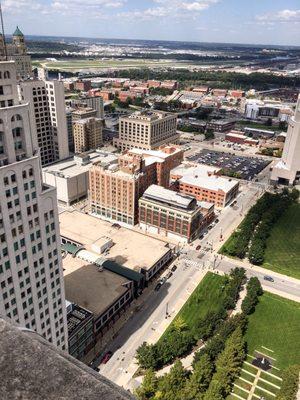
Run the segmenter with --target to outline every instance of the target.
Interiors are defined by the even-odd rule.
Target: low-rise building
[[[207,123],[207,129],[211,129],[215,132],[227,132],[233,129],[234,129],[236,121],[234,120],[212,120]]]
[[[89,80],[80,80],[80,79],[76,81],[74,87],[76,90],[81,91],[88,92],[91,88],[91,81]]]
[[[68,300],[90,311],[93,315],[93,324],[95,339],[104,334],[116,321],[129,305],[133,298],[133,286],[131,281],[92,262],[88,262],[75,256],[68,254],[63,261],[65,289]],[[82,343],[82,349],[75,349],[83,356],[84,351],[82,351],[84,347],[88,351],[92,341],[89,328],[86,332],[80,332],[88,335],[86,342]],[[77,334],[74,338],[74,344],[78,344],[78,339]]]
[[[59,214],[60,228],[62,243],[76,246],[78,252],[75,257],[95,263],[126,278],[129,281],[133,281],[139,291],[143,288],[143,282],[141,282],[141,277],[147,282],[167,263],[172,259],[174,247],[167,242],[147,236],[137,231],[125,228],[117,224],[112,224],[90,215],[76,211],[65,211]],[[78,304],[94,312],[92,307],[77,301]],[[72,300],[66,288],[68,300]]]
[[[237,131],[232,131],[228,133],[226,133],[225,140],[234,143],[239,144],[243,144],[253,146],[257,146],[259,142],[259,141],[243,134],[243,132]]]
[[[104,151],[97,150],[75,155],[75,156],[50,165],[42,169],[43,182],[57,188],[57,198],[59,203],[69,206],[87,197],[89,186],[89,170],[94,163],[101,163],[104,165],[110,165],[117,164],[119,158],[115,155]]]
[[[172,239],[185,242],[189,242],[197,238],[203,226],[204,218],[201,210],[201,206],[197,204],[195,197],[180,194],[156,185],[151,185],[139,200],[139,227],[149,233],[159,234]]]
[[[201,166],[196,167],[192,166],[190,168],[186,165],[184,169],[177,168],[171,172],[171,180],[172,186],[182,193],[193,196],[199,201],[203,201],[215,204],[216,207],[221,208],[225,207],[228,204],[237,196],[239,187],[239,182],[230,178],[225,178],[213,173],[208,173],[209,169],[215,167]]]
[[[89,351],[93,347],[94,343],[94,320],[93,313],[78,305],[74,303],[67,302],[67,315],[68,337],[68,346],[69,354],[78,359],[82,359]]]

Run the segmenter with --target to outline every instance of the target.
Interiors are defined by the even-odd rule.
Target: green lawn
[[[290,276],[300,279],[300,204],[293,204],[283,213],[281,217],[274,226],[271,232],[271,234],[267,241],[267,247],[265,253],[265,261],[262,267]]]
[[[253,354],[255,350],[264,351],[260,346],[264,346],[274,351],[273,356],[277,360],[275,366],[281,369],[293,364],[300,363],[300,304],[266,292],[261,297],[254,313],[249,316],[249,325],[245,336],[248,346],[248,354]]]
[[[254,122],[241,120],[242,121],[238,121],[237,124],[238,125],[243,128],[244,127],[248,127],[252,128],[268,130],[275,131],[282,131],[282,129],[278,126],[269,126],[262,123],[258,123]]]
[[[221,306],[223,302],[223,284],[225,281],[225,277],[221,276],[208,272],[193,292],[187,301],[183,306],[177,315],[174,320],[170,325],[161,338],[170,330],[175,320],[179,318],[183,319],[187,326],[191,328],[195,325],[196,321],[200,320],[206,315],[208,311],[217,311]]]

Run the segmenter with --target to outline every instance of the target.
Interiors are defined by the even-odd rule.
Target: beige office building
[[[137,148],[146,150],[150,150],[158,148],[163,145],[171,143],[176,144],[179,139],[179,134],[177,134],[177,117],[175,114],[167,113],[160,111],[142,111],[131,114],[130,116],[120,118],[119,123],[119,138],[114,139],[114,145],[122,151],[129,150],[133,148]]]
[[[73,122],[79,120],[89,118],[96,118],[97,116],[97,110],[93,108],[89,107],[77,107],[72,113],[72,120]]]
[[[65,158],[69,156],[68,135],[66,115],[64,89],[63,83],[59,81],[46,81],[35,79],[20,82],[19,89],[21,100],[29,102],[30,116],[32,131],[37,140],[40,150],[42,166],[46,165]]]
[[[103,123],[101,119],[95,118],[86,118],[84,119],[76,120],[73,124],[74,145],[74,149],[75,153],[80,153],[85,152],[91,150],[95,150],[100,147],[101,147],[102,143],[102,129]]]

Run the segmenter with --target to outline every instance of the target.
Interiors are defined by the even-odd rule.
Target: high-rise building
[[[19,86],[21,99],[29,103],[32,132],[37,137],[38,145],[40,149],[41,159],[42,165],[44,166],[61,159],[67,158],[69,154],[68,135],[65,105],[64,87],[62,82],[58,81],[46,81],[34,79],[21,82]]]
[[[285,143],[281,160],[277,163],[273,169],[271,176],[271,181],[284,184],[293,185],[299,183],[300,179],[300,95],[299,95],[294,116],[289,119],[288,129]]]
[[[122,222],[131,225],[136,225],[138,218],[138,200],[149,186],[153,184],[163,185],[169,186],[170,169],[178,165],[182,162],[183,153],[180,148],[166,146],[157,151],[146,151],[134,149],[120,156],[118,161],[118,165],[109,165],[106,163],[96,163],[90,170],[89,188],[91,209],[93,214],[106,219]]]
[[[63,349],[67,348],[67,328],[64,286],[61,262],[60,239],[56,193],[55,188],[42,184],[40,158],[36,138],[31,130],[30,111],[28,103],[20,102],[17,91],[17,80],[15,63],[11,61],[0,62],[0,84],[3,90],[0,97],[5,104],[0,110],[0,183],[1,187],[0,196],[0,314],[5,315],[15,322],[34,330],[59,347]]]
[[[103,98],[100,96],[93,96],[91,97],[80,97],[82,98],[72,100],[71,103],[72,106],[83,107],[87,107],[92,109],[96,111],[95,117],[100,118],[104,118],[104,111]]]
[[[72,118],[73,122],[80,119],[92,118],[96,118],[97,112],[94,108],[88,107],[77,107],[72,113]]]
[[[11,60],[15,61],[17,77],[17,79],[26,79],[32,75],[32,70],[31,57],[27,53],[27,49],[24,36],[18,27],[17,27],[15,31],[12,36],[12,42],[5,45],[3,36],[0,33],[0,56],[3,60],[7,54],[7,60]]]
[[[95,150],[99,148],[102,144],[102,127],[103,123],[101,119],[95,118],[86,118],[84,119],[76,120],[73,124],[74,148],[75,153],[80,153],[85,152],[89,150]]]
[[[120,118],[119,125],[119,138],[114,139],[114,145],[123,151],[135,148],[149,150],[158,148],[163,145],[171,143],[176,144],[179,139],[179,134],[177,134],[177,119],[176,115],[159,111],[140,111],[142,112],[137,112],[125,117]]]
[[[73,119],[72,112],[75,110],[71,107],[66,107],[66,119],[67,125],[68,141],[69,153],[73,153],[74,151],[74,146],[73,127]]]

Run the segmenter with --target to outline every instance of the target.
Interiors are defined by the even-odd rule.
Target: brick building
[[[76,90],[87,92],[91,89],[91,81],[89,80],[78,80],[75,82],[75,86],[74,86]]]
[[[216,173],[209,173],[208,169],[213,169],[213,167],[202,166],[192,167],[184,169],[180,167],[171,171],[170,176],[172,187],[181,193],[193,196],[199,201],[203,201],[213,203],[216,207],[221,208],[225,207],[229,203],[237,196],[239,187],[239,182],[230,178],[225,178],[220,176]]]
[[[175,240],[189,242],[197,238],[203,226],[203,222],[204,218],[201,212],[201,207],[197,204],[197,200],[191,196],[183,195],[156,185],[151,185],[139,200],[139,227],[149,233],[160,234]]]
[[[169,183],[170,170],[182,161],[183,154],[181,149],[168,146],[157,151],[141,151],[134,149],[120,156],[118,161],[118,165],[107,166],[102,164],[97,164],[92,167],[90,171],[90,201],[92,213],[106,219],[122,222],[131,225],[136,225],[138,218],[138,201],[148,187],[153,184],[164,185],[168,187]]]

